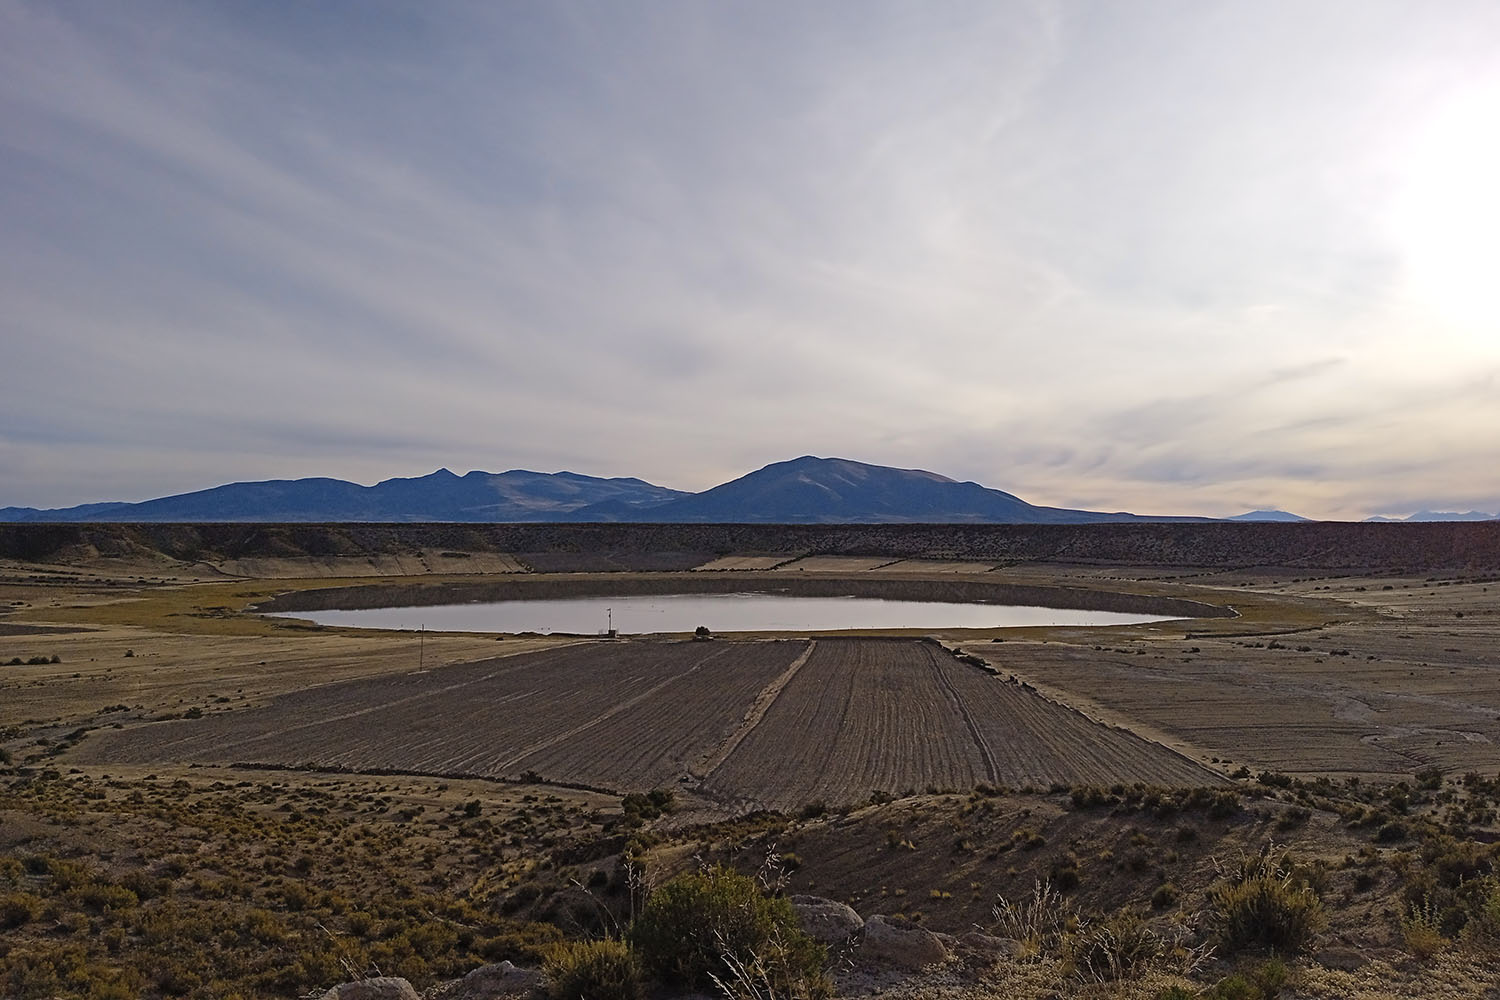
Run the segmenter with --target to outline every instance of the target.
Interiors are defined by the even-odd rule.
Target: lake
[[[1136,624],[1171,620],[1162,616],[1124,613],[969,603],[942,603],[851,597],[801,597],[759,593],[565,598],[347,610],[301,611],[285,615],[332,626],[470,632],[600,634],[611,623],[621,635],[691,632],[701,624],[714,632],[833,631],[842,630],[984,628],[1067,625],[1098,626]]]

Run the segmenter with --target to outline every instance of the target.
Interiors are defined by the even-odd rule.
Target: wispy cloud
[[[55,504],[148,496],[236,479],[324,473],[367,481],[436,468],[571,468],[696,488],[807,451],[937,470],[1049,503],[1217,513],[1273,504],[1316,515],[1359,516],[1406,497],[1500,498],[1500,478],[1474,459],[1500,445],[1492,372],[1500,369],[1500,342],[1456,327],[1407,293],[1408,248],[1392,235],[1388,210],[1406,183],[1401,146],[1448,97],[1481,81],[1500,28],[1486,4],[1455,4],[1433,12],[1398,4],[1108,6],[1070,2],[816,5],[597,4],[108,6],[0,0],[0,369],[0,503]]]

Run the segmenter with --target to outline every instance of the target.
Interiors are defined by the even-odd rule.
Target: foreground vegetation
[[[1434,774],[1389,787],[1247,775],[1235,789],[1070,788],[1031,794],[994,789],[911,797],[832,812],[814,802],[793,815],[763,813],[710,824],[683,824],[669,791],[613,799],[520,786],[479,787],[418,780],[341,777],[114,776],[51,772],[0,777],[0,995],[8,997],[290,997],[366,974],[402,975],[421,988],[503,958],[550,971],[556,984],[594,983],[600,996],[636,997],[649,981],[737,995],[822,996],[831,990],[820,951],[798,934],[785,895],[811,891],[941,931],[982,930],[1016,942],[1010,956],[961,966],[982,979],[1000,967],[1031,968],[1059,983],[1132,982],[1172,997],[1261,997],[1353,949],[1415,968],[1448,958],[1500,959],[1500,847],[1491,844],[1500,783],[1471,774],[1453,782]],[[902,885],[876,885],[892,871],[907,873]]]
[[[214,566],[171,562],[153,549],[134,570],[82,550],[109,538],[77,536],[78,564],[21,565],[0,592],[9,611],[0,631],[0,997],[298,997],[362,975],[393,974],[425,989],[501,959],[547,971],[555,997],[636,998],[693,989],[740,998],[854,995],[1046,998],[1473,997],[1500,989],[1500,836],[1493,636],[1500,605],[1493,568],[1448,536],[1379,533],[1387,565],[1419,566],[1432,552],[1389,548],[1392,539],[1426,539],[1465,567],[1408,577],[1350,575],[1348,548],[1296,546],[1333,562],[1315,572],[1229,568],[1164,576],[1112,566],[1003,568],[1007,579],[1233,603],[1240,618],[1175,626],[958,637],[964,672],[988,666],[1006,689],[1170,748],[1207,769],[1202,783],[1145,771],[1137,784],[1110,769],[1028,773],[1039,740],[973,712],[981,770],[874,776],[835,789],[809,784],[757,812],[667,769],[590,779],[526,763],[487,779],[373,772],[394,763],[338,757],[355,744],[270,760],[217,747],[191,758],[182,743],[134,760],[103,752],[131,738],[250,737],[285,728],[269,710],[284,694],[428,684],[410,671],[419,653],[451,680],[482,659],[585,655],[555,639],[360,634],[257,619],[240,609],[276,591],[324,586],[344,571],[405,572],[357,545],[324,567],[324,580],[193,582]],[[841,902],[902,932],[943,934],[941,970],[920,975],[872,965],[873,945],[833,940],[824,957],[787,922],[788,902],[800,894]],[[774,698],[758,696],[705,725],[752,727],[699,758],[707,772],[775,732],[765,759],[786,758]],[[451,712],[410,713],[392,739],[450,757],[458,736],[482,759],[495,742]],[[643,723],[609,704],[568,724],[619,722],[612,753],[650,751]],[[773,664],[771,692],[810,706],[818,663],[798,672]],[[1087,541],[1148,548],[1189,538],[1153,527]],[[326,718],[356,710],[359,699],[297,720],[299,740],[338,736]],[[905,758],[933,743],[906,718],[875,733],[905,732]],[[286,528],[265,537],[320,545],[338,532]],[[446,540],[430,572],[466,561]],[[284,576],[310,572],[295,551],[273,569]],[[692,657],[737,645],[719,640],[690,646]],[[449,706],[484,715],[483,698]],[[1081,736],[1061,749],[1089,753]]]

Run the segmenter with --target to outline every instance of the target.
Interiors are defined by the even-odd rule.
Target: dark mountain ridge
[[[629,478],[604,479],[563,472],[550,474],[519,470],[496,474],[476,471],[460,476],[444,468],[424,477],[390,479],[369,487],[327,477],[238,483],[137,503],[91,504],[59,510],[0,508],[0,520],[16,522],[387,522],[432,521],[489,523],[494,522],[570,520],[580,510],[594,504],[615,503],[625,515],[638,506],[663,503],[687,494]]]
[[[498,474],[476,471],[460,476],[444,468],[423,477],[391,479],[369,486],[328,478],[244,482],[136,503],[99,503],[58,510],[0,508],[0,522],[458,522],[462,523],[597,522],[824,524],[969,523],[1062,524],[1209,519],[1141,516],[1129,513],[1076,510],[1030,505],[1013,494],[921,470],[891,468],[842,459],[805,456],[768,466],[698,494],[664,488],[633,478],[604,479],[567,472],[549,473],[515,470]]]
[[[883,467],[844,459],[806,456],[772,464],[727,483],[653,507],[640,508],[621,520],[669,523],[1092,523],[1140,519],[1136,515],[1061,509],[1031,505],[1014,495],[971,482],[959,482],[928,471]]]

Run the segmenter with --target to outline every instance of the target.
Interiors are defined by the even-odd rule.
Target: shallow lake
[[[1054,625],[1122,625],[1170,620],[1166,617],[1137,614],[969,603],[920,602],[851,597],[799,597],[760,593],[628,596],[527,600],[351,610],[302,611],[286,615],[327,625],[364,628],[516,633],[520,632],[589,634],[604,633],[611,623],[621,635],[692,631],[701,625],[715,632],[817,631],[887,629],[987,628]]]

